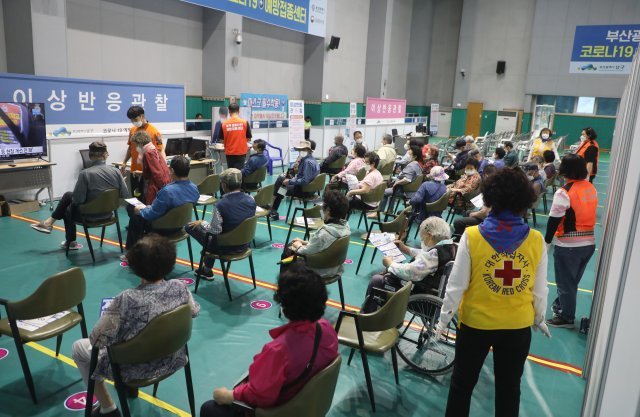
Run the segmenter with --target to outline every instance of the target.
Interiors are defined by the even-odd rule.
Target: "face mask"
[[[476,171],[474,170],[465,170],[465,174],[469,176],[475,174]]]
[[[535,178],[531,175],[527,175],[527,179],[530,181],[531,181]]]
[[[364,165],[366,166],[366,170],[369,171],[371,171],[373,168],[373,166],[369,164]]]
[[[585,135],[581,135],[580,138],[580,139],[582,142],[586,140],[586,136]]]
[[[255,149],[251,149],[250,151],[250,155],[254,155],[258,153],[257,152]]]
[[[136,128],[140,128],[143,124],[144,123],[140,120],[141,121],[133,122],[132,123]]]
[[[428,160],[432,159],[431,158],[431,156],[429,155],[425,155],[427,156],[423,159]]]
[[[361,139],[356,139],[356,141],[354,141],[358,144],[360,144],[364,141]]]
[[[306,151],[300,151],[299,154],[301,158],[303,158],[307,156],[308,154],[308,152]]]
[[[409,149],[409,146],[406,142],[404,145],[404,149],[407,150]]]
[[[542,134],[541,137],[542,140],[545,141],[549,139],[549,135],[547,134]]]

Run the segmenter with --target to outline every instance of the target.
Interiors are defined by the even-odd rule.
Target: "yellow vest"
[[[512,329],[519,329],[531,326],[534,322],[533,291],[537,267],[541,259],[543,237],[539,231],[531,229],[526,239],[513,253],[497,253],[481,235],[477,226],[466,228],[471,262],[471,276],[469,286],[463,296],[459,311],[460,321],[473,328],[485,330]]]
[[[533,143],[532,145],[533,151],[531,155],[532,157],[535,156],[543,156],[544,151],[549,150],[553,151],[554,141],[552,140],[551,139],[545,142],[540,138],[536,138]]]

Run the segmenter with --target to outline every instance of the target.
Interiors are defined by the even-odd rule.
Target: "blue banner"
[[[18,74],[0,73],[0,102],[21,102],[44,103],[47,116],[47,137],[72,137],[115,136],[128,134],[131,124],[126,114],[128,108],[134,104],[144,107],[146,118],[151,122],[163,133],[180,133],[184,131],[184,108],[185,104],[184,87],[180,85],[160,85],[141,83],[131,83],[34,76]]]
[[[640,43],[640,25],[595,25],[591,26],[576,26],[569,73],[604,74],[629,74],[631,63]]]
[[[233,13],[249,18],[285,28],[318,36],[324,37],[326,32],[327,0],[181,0],[183,1],[205,7]]]
[[[263,94],[241,93],[240,98],[240,106],[250,108],[251,110],[251,121],[277,120],[283,120],[287,119],[287,108],[288,98],[286,95],[268,94]]]

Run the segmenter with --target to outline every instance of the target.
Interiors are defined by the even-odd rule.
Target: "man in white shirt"
[[[390,163],[394,163],[396,159],[397,155],[395,149],[393,145],[393,137],[389,134],[384,134],[382,138],[382,146],[376,151],[380,158],[379,166],[381,167],[386,165]]]

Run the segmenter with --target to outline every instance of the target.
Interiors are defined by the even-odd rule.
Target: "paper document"
[[[52,315],[30,320],[17,320],[17,326],[21,329],[28,331],[34,331],[39,329],[65,316],[71,312],[69,311],[64,311]]]
[[[110,305],[114,299],[113,297],[108,297],[110,298],[103,298],[101,302],[100,315],[100,317],[102,317],[104,313]]]
[[[483,196],[482,194],[478,194],[478,195],[470,200],[471,202],[475,207],[480,209],[481,208],[484,206]]]
[[[210,195],[202,195],[202,194],[199,196],[198,203],[203,203],[213,197]]]
[[[305,226],[305,218],[301,216],[302,217],[299,217],[295,218],[295,224],[301,226]],[[312,218],[307,218],[307,225],[312,226],[314,226],[316,223],[314,219]]]
[[[134,206],[146,206],[136,198],[134,197],[135,198],[131,198],[125,199],[126,202]]]
[[[372,233],[369,238],[369,241],[379,250],[383,252],[384,256],[388,256],[392,257],[394,262],[404,262],[406,259],[405,255],[402,253],[394,242],[396,238],[394,233]]]
[[[282,195],[280,196],[286,197],[287,192],[287,188],[285,187],[280,187],[277,192],[277,194]]]
[[[262,213],[268,211],[266,210],[261,207],[257,206],[255,212],[257,214]]]

